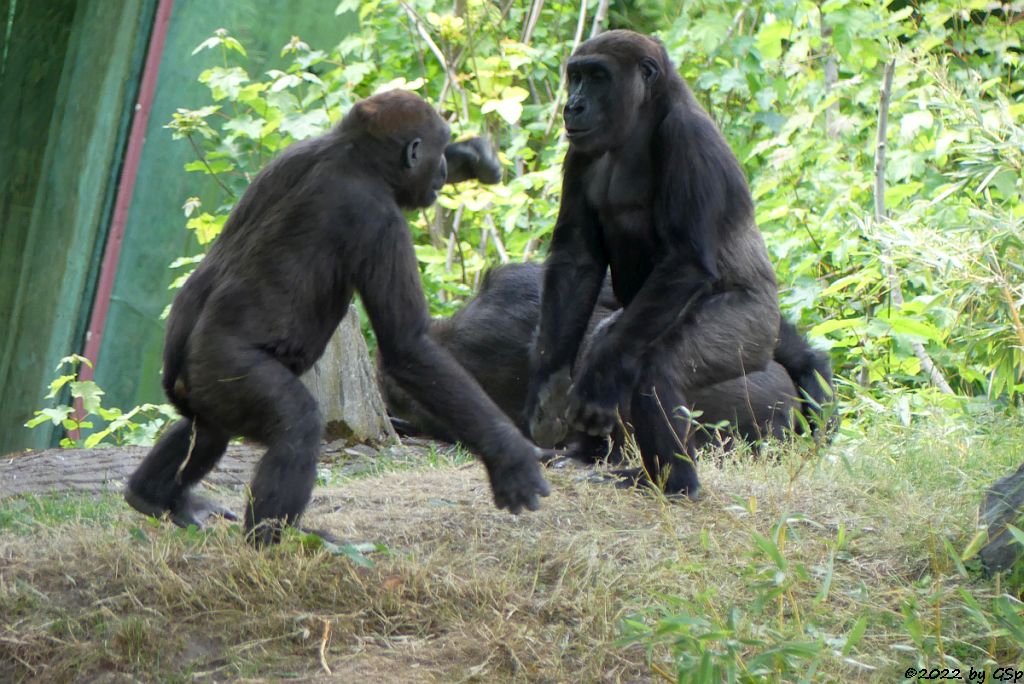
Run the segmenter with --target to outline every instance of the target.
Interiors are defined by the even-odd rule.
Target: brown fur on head
[[[356,104],[341,122],[337,134],[342,142],[352,150],[351,160],[362,169],[388,184],[394,190],[396,202],[403,208],[415,208],[428,206],[434,202],[446,178],[446,166],[444,151],[450,137],[449,126],[428,103],[414,93],[398,90],[392,90],[375,95]]]
[[[637,85],[642,89],[642,93],[637,93],[644,101],[657,100],[668,95],[674,99],[682,98],[688,102],[692,102],[692,97],[678,73],[663,43],[656,38],[627,30],[617,29],[601,34],[584,42],[573,54],[571,59],[589,56],[598,55],[611,58],[627,71],[631,70],[641,76]],[[634,107],[642,103],[633,101]]]
[[[655,60],[659,66],[667,70],[671,68],[671,61],[662,42],[658,39],[628,30],[616,29],[601,34],[582,43],[572,56],[598,53],[613,56],[626,62],[632,58],[638,62],[644,56]]]
[[[398,133],[412,131],[426,131],[447,126],[431,105],[415,94],[408,91],[398,90],[390,90],[372,96],[357,103],[345,118],[355,125],[362,131],[379,140],[386,140],[393,137]]]

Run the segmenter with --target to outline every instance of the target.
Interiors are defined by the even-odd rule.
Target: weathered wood
[[[21,494],[70,491],[98,491],[120,489],[148,451],[148,447],[129,446],[88,449],[54,449],[11,455],[0,461],[0,498]],[[206,479],[211,484],[226,486],[242,485],[248,482],[254,465],[263,452],[263,448],[232,444],[218,466]]]
[[[77,491],[82,492],[119,491],[148,451],[149,447],[125,446],[88,449],[53,449],[10,454],[0,459],[0,499],[17,495]],[[329,463],[340,473],[355,473],[367,469],[382,452],[386,455],[424,453],[438,445],[424,440],[407,439],[401,446],[382,451],[367,445],[348,446],[341,440],[322,445],[321,461]],[[231,444],[216,468],[203,481],[214,486],[240,488],[250,481],[253,468],[266,450],[261,445]]]
[[[324,354],[311,370],[302,376],[302,380],[316,398],[325,419],[327,439],[358,443],[382,444],[396,442],[398,438],[391,425],[377,384],[375,372],[366,344],[360,329],[358,315],[354,306],[350,306],[348,314],[333,335]]]

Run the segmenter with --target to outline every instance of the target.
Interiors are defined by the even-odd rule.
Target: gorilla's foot
[[[214,501],[196,494],[191,491],[186,491],[173,503],[170,509],[170,520],[179,527],[187,527],[191,525],[202,528],[211,517],[216,516],[232,521],[238,521],[239,517],[230,509]]]
[[[160,517],[165,513],[169,511],[169,506],[151,501],[137,492],[130,485],[124,489],[124,497],[127,503],[135,510],[145,515],[155,517]]]
[[[669,499],[685,497],[693,501],[699,500],[700,494],[700,484],[693,484],[687,487],[679,487],[667,486],[663,488],[652,481],[644,468],[626,468],[609,471],[617,477],[616,487],[624,489],[637,487],[650,488],[655,488],[663,492]]]

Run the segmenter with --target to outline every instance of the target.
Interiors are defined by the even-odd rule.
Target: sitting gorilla
[[[756,221],[753,203],[742,168],[721,132],[678,75],[662,43],[631,31],[613,30],[582,43],[565,65],[568,94],[563,115],[569,147],[564,160],[560,207],[547,254],[538,333],[531,352],[525,413],[533,439],[543,447],[565,437],[569,428],[587,435],[597,445],[610,435],[616,445],[623,442],[622,426],[626,426],[639,448],[644,468],[620,474],[664,488],[664,492],[697,496],[696,441],[683,408],[694,408],[697,391],[764,370],[780,381],[782,376],[769,370],[780,335],[780,316],[775,275]],[[582,351],[588,322],[608,272],[622,313],[606,321]]]
[[[298,379],[320,356],[358,291],[376,333],[383,364],[395,381],[483,458],[497,507],[512,511],[536,510],[549,491],[537,461],[537,451],[455,360],[427,335],[429,319],[409,229],[402,210],[431,206],[445,181],[501,174],[485,143],[468,141],[449,145],[450,128],[426,101],[411,93],[392,90],[361,101],[329,133],[291,145],[252,181],[210,250],[175,298],[166,328],[163,383],[166,394],[183,416],[155,445],[129,480],[125,495],[130,505],[149,516],[167,513],[178,526],[201,525],[208,515],[231,513],[193,492],[194,486],[216,465],[232,437],[240,435],[268,446],[253,475],[245,519],[246,536],[257,546],[277,542],[283,525],[298,523],[313,490],[324,423],[315,399]]]
[[[544,266],[531,263],[513,263],[492,268],[485,274],[479,294],[450,318],[433,318],[428,334],[451,353],[454,358],[476,378],[483,390],[525,431],[528,417],[524,415],[528,381],[529,353],[539,320]],[[788,431],[802,432],[804,423],[825,438],[832,424],[822,425],[821,409],[831,398],[832,374],[828,357],[810,346],[790,323],[783,321],[773,360],[766,369],[690,391],[691,412],[701,411],[698,422],[707,426],[729,422],[728,432],[750,442],[768,437],[783,438]],[[412,398],[382,368],[379,381],[393,422],[400,432],[422,434],[446,441],[456,441],[453,433]],[[606,278],[587,327],[582,356],[604,322],[613,320],[622,311]],[[573,454],[585,460],[593,460],[603,454],[605,445],[593,442],[581,434],[569,435],[571,441],[592,445]],[[698,448],[717,441],[730,445],[716,430],[697,430],[693,436]],[[804,421],[794,420],[793,410],[799,405]]]

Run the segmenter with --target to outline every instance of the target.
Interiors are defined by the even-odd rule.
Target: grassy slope
[[[341,681],[630,681],[675,678],[676,664],[689,658],[740,676],[761,666],[768,679],[832,681],[900,681],[909,666],[994,666],[1022,663],[1021,643],[1007,633],[1014,619],[1001,614],[993,599],[1007,590],[952,559],[972,538],[980,490],[1024,460],[1024,429],[1017,420],[989,418],[973,424],[936,414],[912,428],[882,417],[866,428],[867,437],[843,437],[818,460],[808,448],[786,447],[779,464],[741,460],[702,469],[706,495],[697,503],[675,503],[585,480],[577,470],[550,471],[554,492],[541,512],[514,518],[491,508],[482,467],[436,456],[415,469],[391,470],[318,488],[307,521],[351,540],[385,543],[391,552],[373,554],[373,568],[360,567],[344,557],[306,548],[296,539],[269,553],[256,553],[240,543],[237,529],[225,524],[208,533],[182,531],[132,515],[115,497],[22,499],[0,502],[0,679],[68,680],[113,672],[128,672],[148,680],[326,678],[328,669]],[[644,631],[665,615],[660,634]],[[619,639],[630,633],[642,640],[628,645]]]

